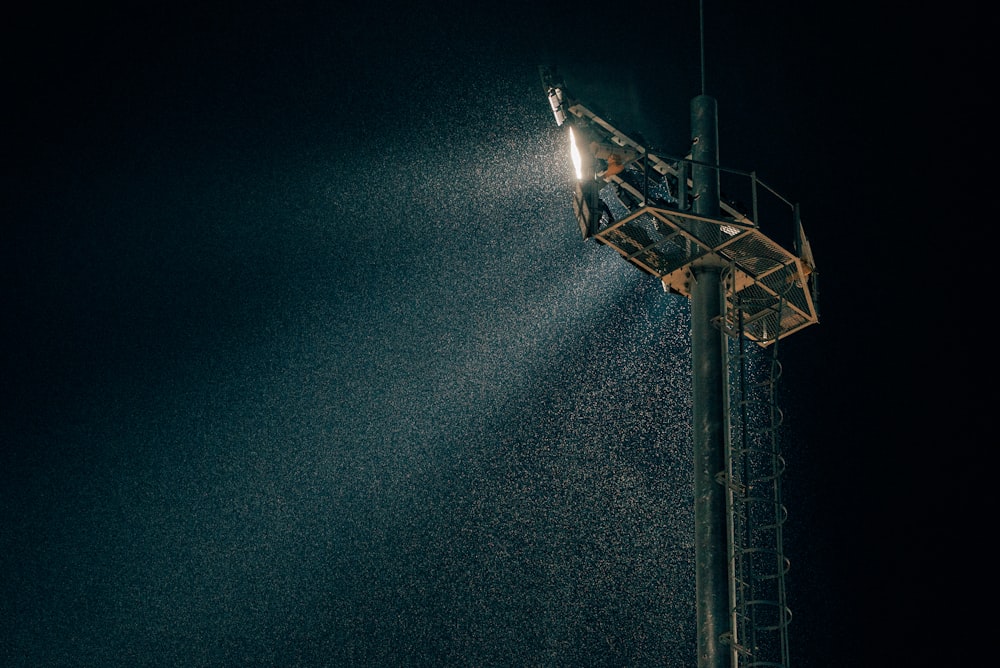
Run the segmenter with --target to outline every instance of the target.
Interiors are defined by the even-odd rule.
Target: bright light
[[[571,155],[575,170],[577,179],[581,180],[583,179],[582,170],[582,158],[576,143],[572,128],[569,128],[569,133],[571,148]]]

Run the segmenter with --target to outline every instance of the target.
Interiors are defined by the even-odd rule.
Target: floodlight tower
[[[787,627],[790,616],[785,600],[784,578],[788,565],[781,547],[781,529],[785,516],[778,484],[783,465],[774,434],[779,421],[772,404],[764,406],[764,427],[754,427],[747,416],[751,402],[744,385],[731,386],[730,347],[739,341],[738,367],[744,377],[742,342],[748,340],[776,352],[778,340],[818,321],[815,264],[799,220],[798,209],[759,180],[755,174],[720,168],[718,157],[716,100],[702,93],[691,101],[691,152],[685,157],[672,157],[643,145],[576,100],[553,71],[542,67],[542,83],[558,126],[567,126],[576,178],[573,207],[583,237],[612,247],[637,268],[661,280],[665,291],[690,297],[691,305],[695,558],[698,668],[788,667]],[[760,233],[757,220],[767,210],[764,195],[789,212],[789,230],[795,233],[795,254]],[[735,191],[722,198],[722,176]],[[752,203],[745,213],[730,194]],[[736,418],[729,408],[734,403],[740,409]]]

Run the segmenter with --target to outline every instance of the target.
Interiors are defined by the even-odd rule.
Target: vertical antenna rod
[[[703,1],[699,0],[699,23],[700,45],[700,57],[701,79],[701,94],[706,95],[705,76],[705,60],[704,37]]]

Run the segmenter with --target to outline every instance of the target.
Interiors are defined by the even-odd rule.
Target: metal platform
[[[726,312],[719,324],[730,336],[742,335],[764,347],[819,321],[815,263],[798,214],[798,208],[760,180],[756,174],[703,163],[653,150],[635,135],[627,134],[570,95],[565,86],[543,67],[542,78],[557,124],[570,127],[570,141],[580,162],[573,207],[583,237],[610,246],[642,271],[662,280],[665,290],[690,297],[691,265],[696,262],[716,262],[730,268],[726,286]],[[714,169],[721,189],[717,219],[694,213],[693,171]],[[793,237],[794,253],[760,231],[762,222]]]
[[[810,267],[801,259],[764,235],[751,223],[725,219],[716,219],[663,207],[645,206],[593,233],[594,239],[616,250],[629,262],[644,272],[661,279],[666,290],[690,297],[690,267],[696,261],[716,260],[731,268],[726,291],[726,322],[720,324],[729,334],[736,335],[742,317],[742,329],[746,337],[764,346],[818,322],[818,314],[809,286]]]

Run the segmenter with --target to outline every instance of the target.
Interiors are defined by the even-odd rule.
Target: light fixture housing
[[[563,92],[561,88],[554,86],[549,86],[547,92],[548,100],[556,121],[557,126],[561,126],[567,119],[567,114],[563,105]]]

